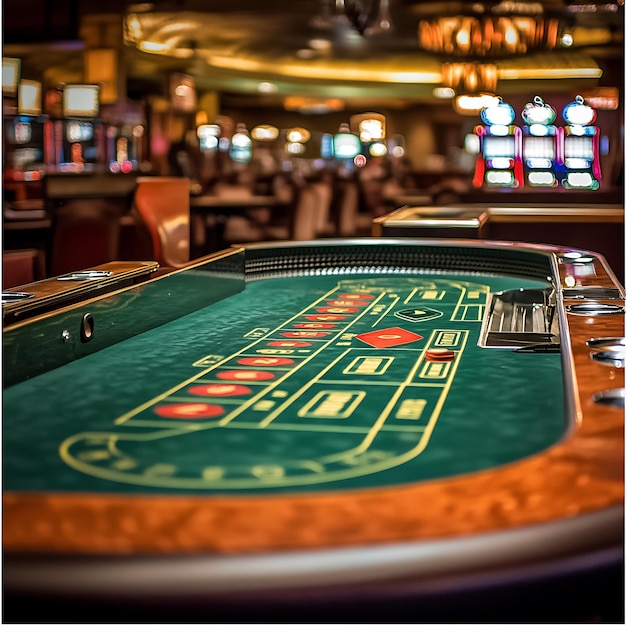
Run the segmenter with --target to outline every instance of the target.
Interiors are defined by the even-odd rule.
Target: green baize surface
[[[477,343],[488,291],[546,287],[542,282],[507,277],[404,274],[400,276],[376,274],[275,278],[249,283],[243,292],[158,328],[4,390],[4,486],[5,490],[139,493],[254,494],[382,487],[475,472],[538,454],[561,438],[566,427],[560,354],[520,354],[508,350],[479,348]],[[358,304],[331,328],[315,329],[297,328],[348,293]],[[263,370],[272,379],[232,381],[218,377],[234,370]],[[360,335],[405,336],[414,340],[394,346],[369,345]],[[426,362],[425,349],[442,346],[455,351],[452,362]],[[270,366],[241,365],[239,358],[289,358],[293,363]],[[164,406],[191,405],[190,415],[163,417]],[[221,414],[208,417],[193,416],[197,404],[217,406]],[[224,396],[197,395],[197,387],[236,393]],[[284,337],[285,332],[327,332],[320,337]],[[282,340],[306,342],[306,346],[278,347],[267,344]]]

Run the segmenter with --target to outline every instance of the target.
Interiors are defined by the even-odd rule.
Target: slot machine
[[[484,125],[477,126],[474,131],[479,138],[480,148],[476,161],[473,183],[475,187],[512,188],[518,188],[524,185],[521,142],[521,128],[513,124],[515,117],[515,112],[512,106],[499,99],[495,103],[482,109],[480,115]]]
[[[342,123],[339,128],[338,132],[332,138],[332,145],[333,157],[340,167],[350,172],[354,171],[355,157],[362,155],[362,144],[359,136],[351,132],[348,124]]]
[[[28,80],[20,80],[17,89],[17,114],[3,116],[4,153],[3,176],[5,183],[28,183],[40,181],[45,173],[44,144],[44,129],[48,117],[41,115],[42,102],[41,82]]]
[[[570,189],[587,189],[594,190],[599,188],[601,182],[600,153],[599,147],[600,139],[600,129],[593,124],[596,118],[596,110],[584,103],[582,96],[577,96],[575,100],[564,107],[562,115],[566,125],[562,128],[563,173],[560,181],[563,187]]]
[[[106,131],[106,150],[109,172],[116,173],[128,174],[137,170],[142,159],[142,140],[144,133],[144,128],[142,124],[112,124],[107,126]]]
[[[51,142],[53,146],[52,168],[60,172],[75,173],[87,173],[95,171],[105,158],[105,149],[104,126],[98,118],[99,110],[99,85],[73,84],[64,86],[62,92],[62,119],[53,121]]]
[[[241,124],[237,124],[236,131],[231,137],[229,151],[229,157],[235,164],[246,165],[252,160],[252,150],[253,146],[251,137],[245,125],[240,123]]]
[[[556,117],[556,111],[536,95],[532,103],[527,103],[522,111],[521,116],[525,123],[522,129],[522,147],[525,182],[532,187],[554,187],[558,185],[557,172],[561,170],[563,158],[559,148],[557,127],[553,123]]]

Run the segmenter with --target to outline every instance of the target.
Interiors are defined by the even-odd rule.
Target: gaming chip
[[[454,351],[444,348],[432,348],[426,350],[425,355],[425,359],[428,361],[451,361],[454,357]]]

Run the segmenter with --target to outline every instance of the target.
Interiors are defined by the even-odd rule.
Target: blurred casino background
[[[608,243],[605,231],[623,223],[623,151],[624,3],[553,0],[546,2],[421,2],[417,0],[176,0],[96,3],[84,0],[12,0],[3,2],[3,230],[5,285],[93,265],[101,259],[154,257],[160,234],[149,226],[160,213],[150,193],[139,193],[147,179],[186,178],[189,192],[170,198],[189,226],[171,237],[188,238],[188,249],[175,259],[158,259],[171,266],[237,242],[385,234],[384,216],[403,207],[423,207],[402,235],[436,236],[440,231],[420,229],[419,216],[440,217],[473,209],[479,230],[445,231],[448,236],[516,236],[493,228],[482,231],[486,207],[576,208],[588,217],[559,217],[562,241],[534,223],[516,226],[519,239],[599,248],[622,276],[623,240]],[[84,226],[85,215],[116,223],[97,258]],[[9,258],[27,274],[8,277]],[[567,229],[578,219],[587,238]],[[82,256],[70,238],[86,240]],[[594,232],[589,215],[602,222]],[[496,117],[480,115],[491,107]]]

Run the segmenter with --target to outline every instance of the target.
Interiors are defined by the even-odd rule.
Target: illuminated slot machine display
[[[124,124],[120,126],[116,125],[109,125],[106,130],[106,151],[109,171],[113,173],[118,173],[127,174],[137,170],[139,166],[142,151],[141,146],[142,138],[144,134],[144,126],[141,124]]]
[[[513,125],[515,117],[515,111],[510,105],[498,99],[497,103],[482,109],[480,114],[484,125],[477,126],[474,132],[479,137],[480,149],[477,157],[473,183],[475,187],[518,188],[524,185],[521,144],[522,132],[520,127]]]
[[[200,152],[212,153],[217,152],[221,130],[218,124],[204,124],[197,127],[197,134],[199,145]]]
[[[4,161],[4,181],[25,182],[40,181],[45,172],[44,149],[44,130],[47,118],[41,115],[42,105],[42,89],[40,81],[20,80],[17,89],[17,115],[4,116],[3,122],[4,144],[5,150]]]
[[[593,124],[596,118],[596,111],[585,103],[581,96],[577,96],[575,100],[564,107],[562,115],[566,124],[562,130],[563,158],[563,172],[561,183],[566,189],[598,189],[602,178],[601,173],[599,151],[600,129]]]
[[[197,127],[196,132],[198,142],[198,146],[200,151],[203,164],[214,164],[216,159],[219,147],[221,132],[221,127],[216,124],[202,124]]]
[[[58,170],[62,172],[83,173],[94,171],[97,165],[104,157],[103,124],[98,120],[99,108],[99,85],[73,84],[64,86],[62,96],[62,106],[63,120],[54,124],[54,141]]]
[[[553,123],[556,117],[556,111],[537,95],[531,103],[527,103],[521,114],[524,121],[522,142],[525,182],[532,187],[554,187],[558,185],[556,172],[561,170],[563,159],[558,141],[558,129]]]
[[[332,139],[333,157],[340,165],[350,171],[354,168],[355,160],[357,156],[362,156],[362,144],[359,136],[351,132],[348,124],[344,123],[340,125],[338,134],[333,135]]]
[[[229,156],[233,162],[244,165],[249,163],[252,157],[252,148],[253,146],[250,134],[244,124],[237,124],[236,131],[231,137],[229,151]]]
[[[323,133],[320,138],[320,151],[321,157],[325,160],[330,161],[334,158],[333,137],[332,133]]]

